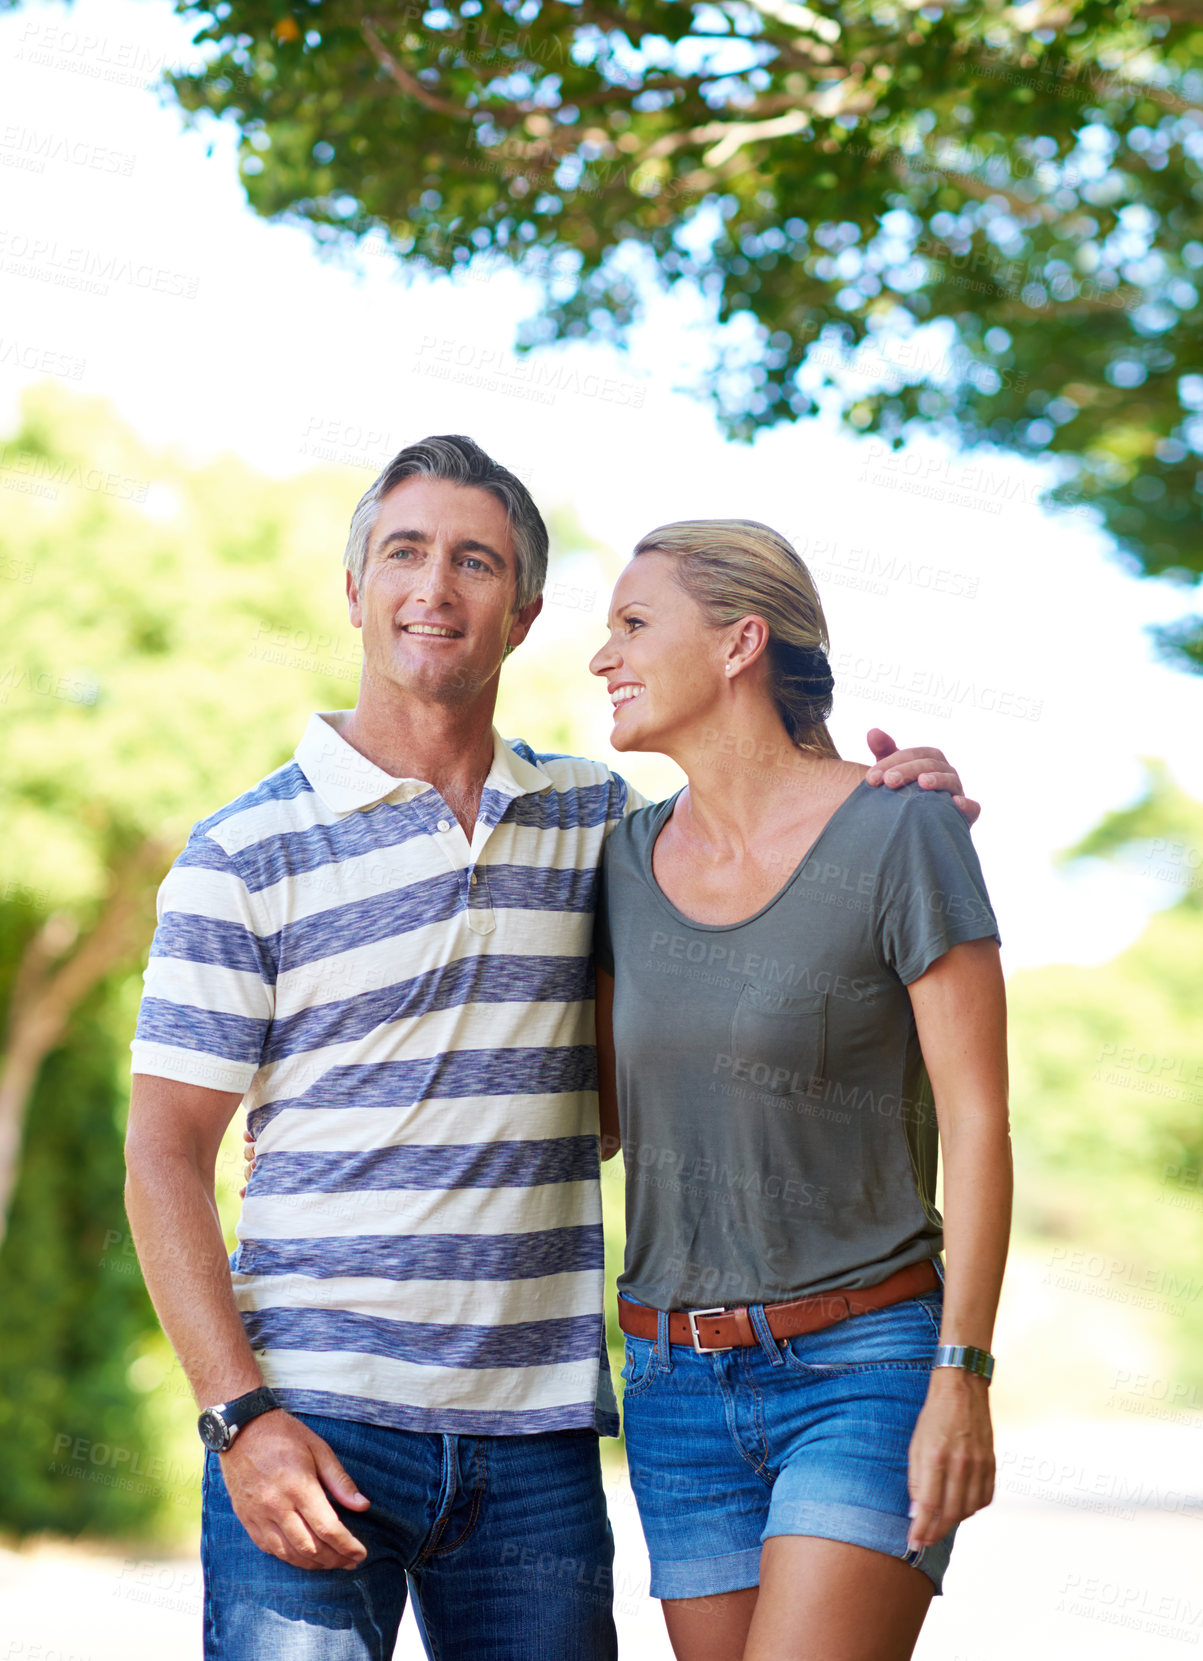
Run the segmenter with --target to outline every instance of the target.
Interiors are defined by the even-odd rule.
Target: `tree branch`
[[[424,86],[420,80],[400,65],[382,42],[371,19],[364,18],[361,23],[361,31],[378,64],[387,72],[401,90],[434,112],[448,115],[458,120],[472,120],[483,111],[470,109],[441,98]]]
[[[24,1117],[37,1077],[45,1058],[61,1040],[78,1005],[133,946],[139,917],[151,891],[162,878],[171,850],[157,838],[149,838],[112,873],[108,896],[96,924],[69,956],[61,957],[63,920],[58,914],[48,919],[28,943],[19,966],[10,1012],[8,1036],[0,1076],[0,1240],[16,1178]]]

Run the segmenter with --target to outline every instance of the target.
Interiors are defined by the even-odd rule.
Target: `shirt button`
[[[476,886],[478,881],[477,875],[474,871],[470,877],[470,886]]]
[[[437,828],[439,832],[444,833],[450,830],[450,822],[444,819],[440,819],[437,823]]]

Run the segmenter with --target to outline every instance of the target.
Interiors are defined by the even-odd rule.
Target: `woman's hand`
[[[995,1465],[987,1380],[957,1368],[936,1368],[932,1373],[927,1399],[916,1424],[909,1451],[909,1488],[912,1504],[912,1520],[908,1537],[909,1551],[935,1544],[958,1523],[990,1503],[994,1493]]]

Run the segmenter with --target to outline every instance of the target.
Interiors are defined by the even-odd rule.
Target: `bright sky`
[[[815,572],[830,624],[837,681],[834,733],[844,755],[866,759],[863,732],[879,723],[901,742],[942,746],[986,809],[975,836],[1002,925],[1007,965],[1104,960],[1136,937],[1150,908],[1171,901],[1176,890],[1136,871],[1054,869],[1051,856],[1140,789],[1140,755],[1166,756],[1186,789],[1203,798],[1203,683],[1157,665],[1143,630],[1190,609],[1182,590],[1126,577],[1091,524],[1038,510],[1039,470],[1002,457],[953,457],[931,446],[888,459],[879,445],[812,422],[767,433],[752,447],[726,443],[705,407],[674,390],[707,358],[706,328],[684,305],[657,301],[626,358],[582,345],[543,354],[520,370],[509,350],[516,322],[531,309],[532,293],[513,277],[410,278],[383,255],[342,266],[320,260],[306,231],[263,223],[246,206],[237,177],[232,132],[210,125],[192,134],[150,88],[161,66],[186,58],[188,34],[165,0],[82,0],[72,8],[28,4],[0,19],[0,165],[5,207],[0,218],[0,427],[11,432],[20,390],[48,367],[79,393],[104,397],[151,442],[202,456],[229,450],[276,474],[337,460],[362,469],[363,487],[393,451],[426,432],[467,431],[521,475],[542,504],[573,503],[587,532],[623,555],[646,528],[677,517],[754,516],[787,533]],[[601,639],[605,576],[587,557],[563,566],[540,629],[580,636],[582,665]],[[651,758],[623,758],[622,771],[662,794],[665,775]],[[608,759],[608,706],[600,685],[593,752]]]

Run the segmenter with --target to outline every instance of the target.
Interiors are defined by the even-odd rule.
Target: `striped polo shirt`
[[[385,774],[339,736],[348,712],[314,716],[293,760],[197,827],[163,883],[133,1050],[133,1071],[243,1094],[258,1152],[230,1259],[237,1303],[264,1376],[289,1409],[420,1431],[510,1435],[582,1427],[617,1434],[617,1414],[606,1356],[591,942],[599,859],[607,831],[642,799],[601,763],[543,754],[494,734],[494,754],[470,843],[442,797],[427,782]]]

